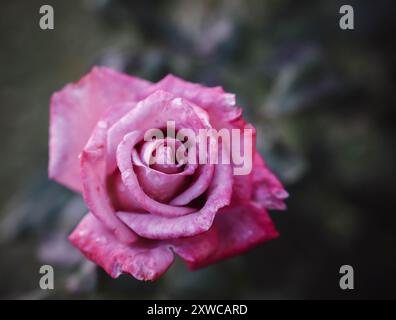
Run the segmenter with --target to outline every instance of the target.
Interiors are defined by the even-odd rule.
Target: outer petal
[[[240,150],[232,150],[233,154],[235,152],[238,156],[243,153],[244,157],[251,157],[252,163],[252,169],[249,174],[243,175],[234,175],[233,202],[234,205],[238,205],[240,203],[244,203],[252,201],[253,187],[254,161],[254,155],[256,151],[256,131],[254,127],[250,124],[246,123],[242,117],[241,117],[230,123],[232,129],[236,128],[241,130],[240,139]],[[252,130],[253,134],[252,139],[252,146],[247,150],[245,150],[245,138],[244,131],[246,129]],[[238,167],[234,162],[234,169]]]
[[[252,247],[262,242],[276,238],[278,234],[266,210],[253,204],[249,204],[245,206],[235,207],[227,207],[220,210],[216,217],[209,234],[205,233],[199,236],[204,239],[197,239],[195,237],[189,239],[179,248],[174,248],[174,251],[182,257],[191,269],[194,269],[206,266],[220,260],[243,253]],[[208,239],[217,239],[217,241],[208,241]],[[197,247],[195,242],[200,240]],[[212,235],[216,232],[216,238]],[[211,252],[206,255],[204,253]]]
[[[243,119],[240,108],[229,106],[228,109],[234,109],[233,117],[225,117],[222,108],[211,107],[207,110],[210,115],[210,121],[214,128],[218,130],[229,130],[230,136],[232,136],[232,129],[240,129],[240,143],[239,150],[234,150],[234,146],[233,142],[229,147],[232,155],[230,160],[233,162],[236,159],[233,154],[234,152],[238,155],[243,153],[246,158],[251,152],[253,159],[256,151],[256,131],[254,127]],[[252,200],[253,190],[253,169],[250,174],[242,175],[233,175],[233,196],[232,201],[234,205],[236,204],[248,202]],[[252,130],[252,142],[251,149],[246,146],[246,153],[245,155],[244,137],[245,129]],[[233,163],[234,170],[240,166],[235,163]],[[209,90],[214,88],[205,88]],[[252,166],[254,169],[254,162]],[[226,110],[225,114],[227,114]]]
[[[173,251],[184,260],[191,269],[194,269],[195,266],[199,266],[204,261],[210,259],[210,256],[216,253],[218,249],[220,239],[218,237],[218,233],[215,227],[213,225],[208,231],[195,236],[189,237],[185,237],[177,239],[171,240],[169,242],[172,247]]]
[[[253,167],[251,173],[248,175],[238,175],[234,176],[233,204],[236,205],[245,203],[254,200],[263,207],[268,209],[285,210],[286,208],[284,201],[288,196],[288,194],[281,183],[268,168],[260,154],[256,149],[256,132],[254,127],[250,124],[246,123],[242,117],[240,117],[229,123],[223,124],[230,128],[237,128],[242,130],[246,128],[253,129],[253,142],[252,147]],[[243,150],[243,146],[241,146],[241,150]]]
[[[133,104],[123,104],[113,108],[109,114],[99,121],[82,153],[80,158],[81,166],[81,176],[83,187],[83,194],[85,202],[94,215],[110,230],[122,241],[128,243],[132,242],[136,240],[136,235],[116,217],[115,212],[112,206],[110,196],[108,189],[106,171],[106,151],[107,133],[108,129],[112,124],[118,118],[117,113],[121,114],[125,113],[125,109],[129,109],[133,108]]]
[[[174,260],[174,256],[170,248],[163,243],[144,240],[140,239],[136,242],[130,245],[122,243],[97,220],[94,215],[88,213],[69,237],[69,239],[86,257],[102,267],[111,277],[116,278],[123,273],[128,273],[140,280],[154,280],[160,277],[167,270]]]
[[[237,118],[240,114],[241,110],[239,108],[235,108],[235,94],[227,93],[220,87],[207,87],[200,84],[189,82],[179,78],[171,74],[169,74],[163,79],[151,87],[150,91],[154,92],[157,90],[164,90],[173,93],[174,95],[182,97],[205,109],[211,109],[211,111],[217,109],[223,112],[223,119],[230,120]]]
[[[92,131],[105,110],[116,104],[127,101],[136,101],[143,97],[151,84],[147,81],[125,75],[104,67],[96,67],[76,84],[69,84],[60,91],[55,93],[51,98],[50,117],[49,168],[49,177],[73,190],[82,191],[80,177],[79,163],[78,156],[87,142]]]
[[[253,200],[262,206],[269,209],[285,210],[287,205],[283,202],[288,196],[288,194],[279,180],[275,176],[268,168],[259,153],[256,150],[254,161],[254,165],[252,174],[253,180],[253,190],[254,188]]]

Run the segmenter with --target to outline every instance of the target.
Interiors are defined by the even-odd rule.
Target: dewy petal
[[[143,137],[143,133],[137,131],[133,131],[125,136],[118,146],[116,155],[118,167],[121,173],[121,177],[123,182],[136,202],[140,206],[149,212],[153,215],[158,215],[168,217],[175,217],[187,214],[192,212],[196,209],[185,207],[178,207],[165,204],[156,201],[148,196],[142,189],[133,168],[132,161],[132,153],[135,146]]]
[[[233,202],[236,206],[239,202],[240,203],[250,202],[252,200],[253,190],[254,159],[254,155],[256,151],[256,131],[254,127],[250,124],[246,123],[242,117],[241,117],[226,125],[230,125],[232,129],[240,129],[240,144],[239,153],[245,153],[244,140],[244,130],[247,129],[252,130],[252,149],[246,150],[248,154],[244,154],[245,160],[247,156],[252,157],[251,161],[252,165],[252,169],[250,173],[245,175],[234,175]],[[238,166],[234,165],[234,169]],[[231,151],[236,152],[235,149]]]
[[[235,104],[235,94],[227,93],[220,87],[207,87],[203,85],[186,81],[170,74],[163,79],[151,87],[149,90],[153,92],[160,89],[170,92],[186,99],[205,109],[214,108],[219,108],[223,111],[236,112]],[[238,115],[235,113],[231,118]],[[228,108],[232,106],[232,109]]]
[[[110,119],[100,121],[97,125],[91,137],[81,154],[81,178],[83,186],[83,195],[87,205],[94,215],[122,241],[128,243],[135,241],[137,237],[132,230],[131,230],[116,217],[107,188],[106,163],[106,153],[107,129],[111,124],[111,120],[115,119]],[[115,116],[112,112],[111,116]]]
[[[233,197],[232,201],[234,205],[238,205],[240,203],[250,202],[252,200],[253,190],[253,185],[252,181],[253,179],[252,174],[247,174],[249,175],[234,175],[233,196]]]
[[[169,244],[170,244],[174,252],[184,260],[191,269],[195,269],[204,261],[208,260],[211,255],[215,254],[219,245],[219,240],[217,230],[212,226],[209,230],[196,236],[179,238],[180,239],[169,240]]]
[[[198,248],[199,252],[195,254],[194,241],[189,239],[191,246],[184,244],[180,255],[177,248],[174,249],[186,262],[191,269],[200,268],[226,258],[240,254],[246,251],[257,244],[276,238],[278,234],[266,210],[254,204],[246,204],[248,205],[237,207],[227,207],[220,210],[216,217],[210,232],[216,233],[217,241],[217,246],[215,249],[202,239],[198,243],[200,244]],[[208,234],[209,240],[214,238],[213,234]],[[208,252],[212,252],[206,256],[201,252]],[[200,236],[205,237],[206,233]],[[207,246],[205,250],[201,248]]]
[[[242,113],[242,109],[236,106],[236,101],[235,94],[225,92],[222,87],[209,87],[199,84],[186,81],[170,74],[148,89],[150,92],[154,92],[159,89],[167,91],[184,98],[190,101],[200,107],[205,109],[209,113],[211,126],[219,130],[226,127],[227,124],[240,117]]]
[[[181,237],[193,236],[207,231],[211,226],[218,210],[223,207],[229,205],[232,191],[232,174],[231,165],[224,165],[220,164],[215,166],[215,171],[213,179],[208,191],[208,197],[204,206],[201,210],[187,215],[173,218],[162,217],[151,214],[139,214],[127,212],[118,212],[117,215],[133,230],[141,236],[150,239],[155,239],[159,240],[166,239],[175,239]]]
[[[252,172],[248,175],[234,175],[233,201],[233,205],[239,205],[251,201],[255,201],[263,207],[269,209],[285,210],[286,208],[284,201],[288,196],[288,194],[281,183],[267,167],[264,161],[256,149],[256,132],[255,128],[241,117],[240,117],[230,122],[222,122],[222,126],[229,129],[240,129],[242,133],[244,129],[253,129],[252,154],[253,158],[252,165]],[[244,150],[243,143],[239,149]]]
[[[252,175],[253,179],[253,187],[254,191],[253,200],[262,206],[269,209],[284,210],[286,209],[286,205],[284,201],[288,196],[288,194],[281,183],[276,177],[268,168],[259,153],[256,151],[254,158],[254,163]]]
[[[151,83],[138,78],[125,75],[104,67],[96,67],[77,83],[68,85],[58,92],[54,93],[51,99],[50,113],[49,146],[49,177],[76,191],[82,191],[78,156],[91,135],[93,129],[105,110],[116,104],[127,101],[137,101],[145,95]]]
[[[69,237],[69,240],[88,258],[103,268],[111,277],[116,278],[123,273],[127,273],[139,280],[155,280],[161,276],[170,266],[173,263],[174,255],[169,246],[160,242],[156,242],[140,239],[132,244],[126,244],[120,241],[100,223],[93,214],[88,213]]]

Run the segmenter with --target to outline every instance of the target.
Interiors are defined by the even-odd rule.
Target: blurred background
[[[396,70],[396,11],[392,0],[366,1],[285,0],[161,1],[93,0],[76,1],[2,0],[0,4],[0,127],[1,145],[0,172],[0,298],[35,299],[155,298],[159,299],[182,298],[319,299],[396,298],[396,213],[395,162]],[[195,272],[189,272],[181,261],[177,261],[164,277],[154,283],[143,283],[125,275],[114,281],[86,260],[67,242],[66,237],[86,210],[80,197],[47,179],[48,107],[51,94],[69,82],[76,81],[94,65],[104,65],[156,82],[169,72],[188,80],[209,85],[222,85],[226,91],[235,93],[247,119],[258,128],[258,144],[270,167],[280,177],[291,195],[286,212],[270,212],[281,235],[279,239],[260,245],[247,253]],[[39,268],[44,263],[55,267],[55,291],[39,290]],[[339,267],[345,264],[353,265],[355,273],[355,291],[339,289]],[[355,31],[339,29],[339,9],[342,4],[352,4],[355,15]],[[39,29],[39,7],[44,4],[52,5],[55,12],[55,30]]]

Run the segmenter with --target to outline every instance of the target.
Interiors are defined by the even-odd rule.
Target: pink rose
[[[254,128],[243,120],[240,108],[235,106],[235,96],[226,92],[220,87],[211,88],[187,82],[171,75],[155,84],[102,67],[96,67],[76,84],[70,84],[51,97],[49,177],[77,192],[81,192],[89,209],[87,214],[69,237],[70,241],[89,259],[101,266],[111,277],[117,277],[122,273],[128,273],[140,280],[155,280],[167,270],[174,260],[174,254],[179,255],[191,269],[202,267],[224,258],[239,254],[259,243],[276,237],[277,233],[266,209],[285,209],[284,199],[288,196],[282,185],[266,166],[255,147],[255,139],[249,149],[252,159],[252,168],[248,174],[236,175],[235,170],[238,166],[232,156],[230,164],[220,161],[216,163],[189,162],[190,158],[186,157],[179,161],[169,161],[183,142],[174,137],[166,135],[162,138],[147,141],[144,134],[151,129],[165,129],[169,120],[174,121],[176,131],[186,128],[193,132],[203,129],[225,129],[226,133],[238,128],[241,133]],[[207,146],[208,153],[219,150],[223,143]],[[235,152],[232,145],[228,145],[231,155]],[[152,163],[151,159],[155,154],[156,162]]]

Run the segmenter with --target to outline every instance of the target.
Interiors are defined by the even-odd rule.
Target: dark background
[[[396,18],[393,1],[295,1],[291,0],[251,1],[242,0],[206,1],[156,1],[96,0],[75,1],[1,0],[0,5],[0,183],[0,297],[41,299],[62,298],[247,298],[255,299],[328,298],[354,299],[361,298],[396,298],[396,268],[395,231],[396,223],[395,152],[396,52],[395,48]],[[282,180],[291,195],[286,212],[270,212],[282,237],[259,246],[245,254],[195,272],[189,272],[179,260],[162,279],[154,283],[143,283],[125,275],[115,281],[88,262],[67,243],[66,236],[86,210],[80,198],[47,179],[48,108],[50,95],[68,82],[77,80],[95,64],[106,65],[156,82],[170,72],[188,80],[211,85],[223,85],[226,91],[237,93],[238,102],[244,109],[245,117],[258,128],[258,147],[270,166]],[[50,263],[55,269],[55,291],[39,290],[39,266]],[[355,13],[355,31],[343,31],[338,27],[341,3],[353,5]],[[353,265],[355,273],[355,290],[343,291],[339,288],[339,267],[345,264]],[[55,12],[55,29],[43,31],[39,27],[39,7],[51,3]]]

